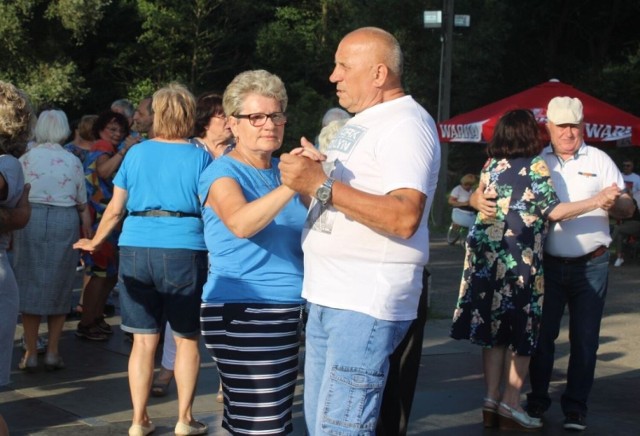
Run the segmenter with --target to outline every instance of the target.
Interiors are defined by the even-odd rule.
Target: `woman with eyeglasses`
[[[97,139],[83,162],[89,208],[93,230],[97,229],[107,206],[113,195],[113,177],[124,159],[125,150],[118,151],[118,144],[128,135],[129,129],[128,121],[124,115],[108,110],[99,114],[93,125],[93,135]],[[117,251],[118,232],[112,232],[108,239],[94,253],[82,252],[82,258],[84,269],[84,274],[88,279],[83,291],[81,319],[77,327],[76,334],[78,338],[94,341],[106,341],[113,332],[110,325],[103,319],[104,308],[109,294],[117,283],[118,264]]]
[[[209,252],[210,266],[208,278],[203,291],[201,311],[201,329],[207,347],[218,367],[223,384],[224,402],[224,415],[222,426],[232,434],[287,434],[292,431],[291,412],[298,369],[298,329],[304,304],[301,294],[303,266],[300,238],[307,210],[299,195],[281,183],[277,159],[271,155],[282,146],[286,120],[287,93],[280,77],[263,70],[245,71],[235,77],[225,90],[223,104],[235,141],[235,148],[212,164],[201,176],[199,193],[203,208],[205,239]]]
[[[227,121],[222,104],[222,96],[216,93],[209,92],[199,96],[196,103],[196,118],[194,130],[194,137],[189,140],[199,147],[207,150],[214,160],[229,152],[233,145],[233,135]]]

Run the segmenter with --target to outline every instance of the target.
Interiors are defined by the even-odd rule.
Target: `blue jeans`
[[[562,411],[566,414],[576,412],[586,416],[587,412],[587,400],[593,384],[599,340],[600,327],[608,285],[609,252],[586,262],[564,263],[545,258],[544,264],[545,280],[545,290],[540,335],[537,349],[530,361],[530,377],[532,392],[528,394],[528,405],[547,410],[551,403],[548,391],[554,363],[555,341],[558,337],[565,306],[569,307],[570,358],[568,367],[566,388],[561,398]]]
[[[306,329],[304,408],[307,430],[310,435],[374,435],[384,387],[389,368],[389,357],[404,337],[412,321],[384,321],[358,312],[337,309],[311,304]]]
[[[171,249],[122,246],[120,250],[120,261],[119,274],[125,288],[120,292],[120,299],[123,330],[131,333],[146,334],[158,334],[163,326],[163,312],[175,335],[188,338],[198,336],[200,332],[199,314],[202,291],[207,275],[207,252],[187,249]]]

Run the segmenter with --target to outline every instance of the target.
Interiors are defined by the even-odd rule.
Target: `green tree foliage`
[[[50,104],[75,106],[87,91],[83,86],[84,81],[83,73],[74,61],[67,53],[67,39],[62,38],[58,30],[59,22],[49,23],[46,11],[47,2],[41,1],[17,0],[0,2],[0,36],[3,42],[0,48],[0,55],[3,61],[0,65],[0,75],[28,92],[33,102],[37,107],[43,104]]]
[[[50,3],[45,12],[45,17],[51,19],[58,19],[64,28],[72,32],[73,37],[79,45],[84,41],[85,37],[89,34],[95,33],[98,23],[103,19],[105,7],[111,3],[111,0],[57,0]]]
[[[287,110],[289,114],[284,150],[298,146],[300,137],[305,136],[312,141],[320,128],[320,121],[325,111],[335,105],[332,98],[334,86],[330,84],[328,78],[333,67],[333,54],[338,41],[344,31],[337,26],[329,30],[328,22],[337,21],[337,16],[344,12],[336,1],[323,0],[302,2],[296,6],[284,6],[276,9],[274,19],[259,31],[256,46],[256,60],[264,68],[280,76],[286,84],[289,97],[289,106]]]
[[[422,17],[425,10],[442,10],[443,0],[242,0],[0,0],[0,77],[29,90],[37,102],[61,105],[74,117],[103,110],[116,98],[128,97],[135,102],[167,82],[177,80],[189,86],[196,95],[205,91],[221,91],[238,72],[263,67],[283,77],[290,97],[286,147],[297,145],[299,136],[316,137],[323,112],[336,104],[334,84],[329,83],[335,48],[343,35],[360,26],[373,25],[387,29],[399,39],[405,55],[404,88],[435,115],[437,111],[441,48],[440,31],[423,29]],[[640,40],[635,21],[640,11],[640,3],[621,0],[603,2],[596,0],[510,0],[455,0],[455,13],[471,15],[471,28],[454,30],[451,115],[471,110],[554,77],[634,113],[640,114],[639,56]]]
[[[28,29],[25,25],[31,18],[34,1],[8,1],[4,0],[0,2],[0,54],[3,61],[3,68],[7,68],[10,60],[20,53],[28,44]]]
[[[67,106],[74,106],[76,103],[88,91],[83,86],[84,80],[78,71],[75,63],[71,62],[65,63],[53,62],[51,63],[40,63],[31,68],[19,86],[25,90],[30,96],[33,103],[36,107],[46,104],[50,104],[62,107]]]

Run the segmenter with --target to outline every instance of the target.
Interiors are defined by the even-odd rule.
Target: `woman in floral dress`
[[[542,426],[540,420],[528,416],[520,405],[520,390],[527,374],[530,355],[536,346],[543,305],[544,283],[542,264],[543,245],[549,221],[570,219],[599,207],[610,207],[609,199],[619,195],[616,187],[607,188],[589,200],[570,203],[560,203],[552,184],[548,168],[539,154],[542,148],[538,126],[532,113],[527,110],[512,110],[503,115],[495,130],[494,137],[488,147],[489,159],[481,172],[481,184],[485,197],[496,197],[496,216],[490,218],[480,213],[468,237],[464,268],[459,297],[454,314],[451,336],[456,339],[470,339],[473,343],[483,346],[483,361],[487,395],[484,401],[483,413],[485,426],[496,426],[499,420],[500,428],[538,428]],[[505,392],[499,391],[503,383]]]

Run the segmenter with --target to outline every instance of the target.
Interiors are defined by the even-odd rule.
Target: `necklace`
[[[237,147],[233,149],[237,152],[244,162],[254,169],[259,177],[265,185],[269,190],[273,190],[280,186],[281,182],[277,172],[274,172],[276,182],[274,183],[263,176],[262,171],[252,164],[250,160],[249,160]]]

